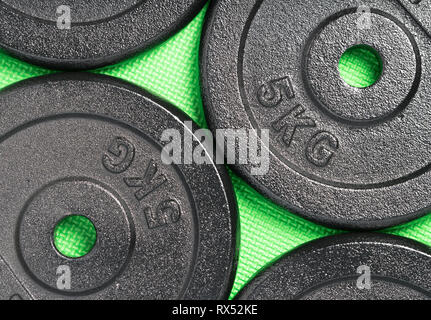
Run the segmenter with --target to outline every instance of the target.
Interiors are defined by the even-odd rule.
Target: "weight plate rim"
[[[256,272],[246,284],[241,289],[234,298],[234,300],[241,300],[248,297],[266,278],[270,274],[273,269],[277,269],[277,265],[283,265],[286,261],[292,264],[300,264],[305,255],[314,253],[315,251],[322,250],[331,251],[331,247],[335,247],[341,245],[358,244],[360,241],[362,245],[376,244],[387,245],[394,245],[401,249],[415,251],[431,260],[431,247],[409,238],[376,232],[362,232],[360,233],[354,232],[352,233],[346,233],[328,236],[309,241],[277,257]],[[327,279],[310,288],[301,288],[301,291],[291,296],[291,300],[302,296],[314,288],[318,287],[323,283],[328,283],[338,280],[336,279]],[[431,298],[431,291],[427,292],[423,287],[417,287],[420,289]],[[419,271],[425,268],[420,268],[415,264],[410,267],[415,268]],[[361,253],[366,252],[366,248],[361,247]],[[374,277],[386,279],[379,275]],[[391,279],[402,282],[402,279]]]
[[[69,71],[80,71],[99,68],[117,64],[134,56],[140,52],[151,49],[167,40],[181,30],[186,27],[189,22],[203,9],[206,3],[205,0],[195,0],[193,4],[187,9],[187,13],[182,16],[173,23],[168,26],[162,33],[140,42],[139,45],[131,47],[126,50],[118,52],[114,54],[106,54],[96,57],[81,59],[63,59],[41,56],[21,50],[4,43],[0,38],[0,48],[4,50],[13,57],[34,65],[54,70]],[[16,13],[16,11],[0,1],[0,10],[8,10]],[[146,3],[141,3],[124,12],[126,14],[135,10]],[[90,23],[76,24],[81,27],[91,27],[95,25]],[[43,21],[46,25],[45,21],[35,17],[28,17],[29,19],[37,21]],[[124,14],[114,15],[113,20],[121,18]],[[117,31],[115,29],[109,28],[111,34]],[[112,20],[104,19],[100,22],[105,23]],[[108,28],[108,26],[102,25],[98,28]],[[55,32],[49,38],[55,39]],[[29,35],[28,40],[32,37]],[[108,42],[105,46],[109,46]]]
[[[6,87],[0,91],[0,96],[13,95],[16,90],[28,90],[33,87],[63,83],[70,81],[101,83],[120,90],[124,90],[140,97],[145,102],[154,104],[176,122],[179,126],[183,127],[185,121],[189,121],[196,125],[188,115],[164,100],[141,88],[123,80],[109,76],[84,72],[68,72],[39,76],[20,81]],[[238,211],[238,205],[231,180],[227,171],[224,167],[213,163],[211,167],[219,181],[220,187],[224,189],[224,202],[226,206],[225,212],[229,210],[229,216],[222,214],[229,223],[230,228],[228,241],[231,247],[223,247],[224,252],[228,252],[223,263],[224,269],[216,273],[225,281],[220,287],[216,299],[227,299],[233,286],[239,257],[238,253],[240,240],[240,223]],[[148,134],[143,129],[149,124],[145,122],[145,109],[140,105],[133,105],[133,110],[139,111],[139,118],[133,124],[126,120],[132,115],[124,115],[120,118],[114,112],[107,114],[105,108],[102,113],[93,108],[91,113],[86,113],[93,117],[111,119],[130,127],[158,143],[158,139]],[[202,225],[202,213],[213,222],[215,217],[209,217],[207,213],[202,212],[202,207],[198,204],[202,196],[197,192],[197,188],[189,185],[196,207],[193,211],[197,213],[196,219],[201,223],[195,227],[199,235],[203,226],[206,233],[217,228],[208,223],[206,227]],[[54,113],[39,115],[40,111],[31,111],[30,122],[47,118],[70,114],[76,114],[77,107],[69,108],[63,105],[61,110],[52,109]],[[2,140],[15,130],[26,126],[29,122],[22,112],[11,122],[7,122],[7,128],[2,129],[1,138]],[[206,273],[196,271],[197,268],[192,268],[190,280],[187,284],[183,299],[197,298],[197,288],[191,288],[194,279],[206,279]],[[206,259],[210,250],[203,252],[199,237],[197,241],[197,259],[193,261],[191,266],[195,266]],[[11,109],[6,105],[1,105],[0,109],[16,110],[11,113],[17,114],[17,110],[27,110],[28,106],[24,104]],[[185,177],[187,177],[180,164],[179,169]],[[214,183],[207,182],[207,187],[213,186]],[[142,125],[139,127],[135,126],[138,121]],[[11,117],[10,113],[7,117]]]

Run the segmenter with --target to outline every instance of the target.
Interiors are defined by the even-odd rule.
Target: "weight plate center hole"
[[[381,56],[377,50],[370,46],[366,45],[355,45],[344,52],[339,61],[338,67],[340,75],[344,82],[350,86],[356,88],[368,88],[378,82],[382,75],[383,71],[383,61]]]
[[[55,248],[59,253],[68,258],[80,258],[90,253],[96,243],[97,237],[96,229],[92,221],[85,216],[77,215],[69,215],[58,222],[54,230],[53,237],[53,241]]]

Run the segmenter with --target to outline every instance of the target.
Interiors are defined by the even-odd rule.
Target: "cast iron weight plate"
[[[317,2],[312,0],[249,0],[243,1],[221,0],[212,3],[206,23],[201,54],[201,64],[203,95],[209,124],[212,129],[239,128],[269,129],[270,135],[270,157],[269,172],[265,175],[251,175],[251,165],[237,165],[233,168],[255,188],[280,205],[310,220],[334,227],[349,229],[377,229],[404,222],[428,213],[431,207],[431,132],[429,128],[431,111],[431,39],[398,2],[385,0],[363,1],[370,8],[371,24],[369,29],[358,28],[358,20],[362,15],[355,0],[326,0]],[[363,89],[353,88],[346,84],[339,75],[338,63],[344,51],[358,44],[370,45],[381,55],[384,66],[383,74],[375,85]]]
[[[5,284],[0,292],[0,298],[18,297],[36,299],[219,299],[228,297],[232,283],[235,266],[237,221],[235,200],[228,176],[224,168],[213,165],[164,165],[161,160],[162,134],[165,129],[178,130],[183,138],[186,116],[154,97],[131,85],[116,79],[88,74],[65,74],[32,79],[9,87],[0,93],[0,191],[0,283]],[[81,258],[71,259],[60,254],[53,246],[53,231],[56,224],[68,215],[81,215],[90,219],[97,231],[97,242],[91,252]],[[58,290],[58,266],[68,266],[71,277],[71,290]]]
[[[0,0],[0,46],[16,56],[29,62],[56,69],[88,69],[110,64],[121,60],[137,52],[162,41],[184,26],[194,17],[205,4],[205,0],[37,0]],[[70,29],[65,22],[70,13]]]
[[[236,298],[242,300],[358,300],[414,300],[431,299],[431,252],[430,248],[414,241],[399,237],[385,235],[364,233],[366,234],[349,234],[324,238],[307,244],[285,255],[272,265],[262,272],[241,291]]]

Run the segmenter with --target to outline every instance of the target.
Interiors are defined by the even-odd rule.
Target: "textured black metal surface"
[[[330,226],[349,229],[376,229],[404,222],[429,212],[431,207],[431,157],[429,121],[431,109],[431,41],[425,32],[398,2],[386,0],[361,2],[370,9],[371,25],[367,28],[360,24],[363,14],[355,0],[300,1],[296,0],[249,0],[245,1],[221,0],[211,4],[202,42],[201,61],[203,96],[211,129],[240,128],[268,129],[270,133],[270,158],[269,173],[260,176],[251,174],[252,165],[235,165],[235,170],[259,191],[280,205],[311,220]],[[347,49],[358,44],[370,45],[382,55],[384,66],[383,74],[377,83],[364,89],[350,87],[341,78],[338,71],[338,60]]]
[[[0,0],[0,46],[22,59],[37,64],[52,68],[65,69],[86,69],[114,63],[163,40],[185,25],[204,6],[205,0],[106,0],[100,1],[90,0],[41,0],[37,1],[29,0]],[[63,29],[58,27],[57,22],[63,17],[64,11],[57,12],[58,7],[67,5],[70,9],[71,25],[70,29]]]
[[[213,165],[164,165],[161,160],[162,134],[165,129],[178,130],[183,138],[186,128],[183,121],[189,119],[174,108],[127,83],[111,78],[87,74],[65,74],[27,80],[0,92],[0,194],[0,298],[20,297],[38,299],[212,299],[227,298],[231,288],[236,262],[236,236],[237,228],[236,205],[228,176],[224,168]],[[53,231],[57,222],[70,214],[87,216],[93,223],[97,231],[97,243],[90,253],[79,259],[68,259],[53,248]],[[68,266],[71,274],[71,289],[58,288],[59,266]]]
[[[427,32],[431,36],[431,0],[399,0],[402,4],[412,15],[418,22]]]
[[[315,300],[404,300],[431,299],[431,249],[421,244],[404,238],[385,235],[364,233],[366,234],[350,234],[325,238],[311,242],[287,254],[263,271],[242,290],[236,298],[246,300],[287,300],[292,299]],[[370,278],[369,285],[361,276],[365,275],[368,267]]]

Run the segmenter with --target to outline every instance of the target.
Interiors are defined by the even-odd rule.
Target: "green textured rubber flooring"
[[[342,79],[348,84],[353,87],[360,88],[366,88],[375,84],[379,79],[382,74],[383,68],[382,60],[378,52],[372,47],[364,45],[357,45],[350,48],[341,56],[339,63],[339,72]]]
[[[201,126],[205,125],[199,82],[198,55],[201,31],[206,7],[188,26],[166,42],[152,49],[119,64],[101,69],[96,72],[118,77],[138,85],[163,98],[184,111]],[[308,241],[339,232],[307,221],[282,209],[260,195],[235,175],[231,174],[238,202],[241,226],[241,241],[239,263],[231,298],[261,268],[278,256]],[[48,73],[48,71],[19,61],[0,52],[0,88],[4,87],[20,80]],[[402,226],[395,227],[385,231],[395,234],[411,238],[431,246],[431,214]]]
[[[87,217],[76,215],[70,215],[60,221],[55,228],[53,236],[55,248],[63,255],[70,258],[79,258],[84,256],[90,252],[96,243],[97,237],[97,233],[94,225]]]

